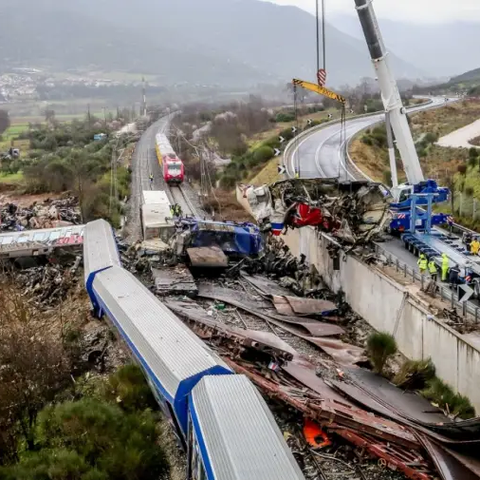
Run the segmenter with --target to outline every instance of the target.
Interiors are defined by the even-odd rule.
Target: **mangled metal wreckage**
[[[263,250],[262,234],[256,225],[249,223],[219,222],[186,218],[181,218],[176,223],[176,232],[170,242],[176,255],[180,258],[188,256],[192,265],[198,267],[226,267],[229,259],[238,259],[246,256],[255,257]]]
[[[358,244],[370,242],[382,235],[390,223],[391,215],[389,210],[390,198],[386,196],[381,184],[364,181],[341,182],[336,179],[290,179],[259,187],[248,187],[245,194],[253,214],[263,231],[270,231],[275,235],[279,235],[287,229],[311,226],[329,234],[343,242],[350,244]]]

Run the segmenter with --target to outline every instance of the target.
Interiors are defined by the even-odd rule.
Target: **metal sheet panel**
[[[146,204],[170,204],[168,197],[165,191],[159,190],[154,191],[144,190],[143,193],[143,203]]]
[[[305,479],[269,409],[252,383],[243,375],[216,377],[204,377],[193,390],[192,401],[193,410],[192,419],[195,427],[206,469],[213,473],[213,478],[220,480],[302,480]]]
[[[111,225],[103,219],[99,219],[89,223],[85,226],[84,239],[84,267],[85,283],[88,284],[91,275],[106,268],[113,266],[121,266],[120,260],[116,243]]]
[[[170,402],[174,400],[182,383],[212,368],[220,367],[227,373],[231,372],[227,365],[215,354],[166,307],[155,297],[132,274],[121,268],[113,267],[96,275],[93,284],[93,290],[107,314],[120,330],[139,360],[145,362],[144,366],[158,381],[163,394]]]

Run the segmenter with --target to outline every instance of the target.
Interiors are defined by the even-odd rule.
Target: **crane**
[[[347,100],[342,95],[338,94],[333,91],[328,89],[323,86],[315,84],[310,82],[297,79],[293,79],[292,83],[293,83],[294,87],[299,86],[303,88],[335,100],[345,106]]]
[[[403,105],[396,81],[391,71],[389,55],[385,47],[371,0],[354,0],[357,12],[376,73],[380,87],[382,100],[385,110],[388,115],[406,175],[408,183],[400,185],[394,185],[391,192],[397,207],[401,209],[410,208],[412,195],[419,195],[416,202],[417,205],[426,205],[431,197],[434,203],[443,202],[448,199],[449,190],[443,187],[439,187],[434,180],[425,180],[406,115],[406,110]]]

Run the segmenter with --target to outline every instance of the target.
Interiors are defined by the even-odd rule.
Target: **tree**
[[[82,150],[74,150],[68,159],[68,163],[73,175],[73,189],[76,196],[78,197],[81,211],[82,221],[87,221],[88,216],[87,213],[86,204],[89,190],[91,190],[94,179],[102,169],[100,163],[93,158],[89,158],[87,154]]]
[[[10,118],[7,110],[0,109],[0,135],[4,133],[10,126]]]
[[[46,123],[51,125],[54,126],[56,122],[55,121],[55,112],[53,109],[47,108],[45,111],[45,119]]]

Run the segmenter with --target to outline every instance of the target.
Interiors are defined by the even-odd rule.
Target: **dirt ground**
[[[230,221],[245,222],[252,222],[253,218],[249,215],[237,201],[234,192],[217,189],[215,191],[215,197],[211,197],[204,206],[207,211],[212,208],[218,213],[217,220],[225,219]]]

